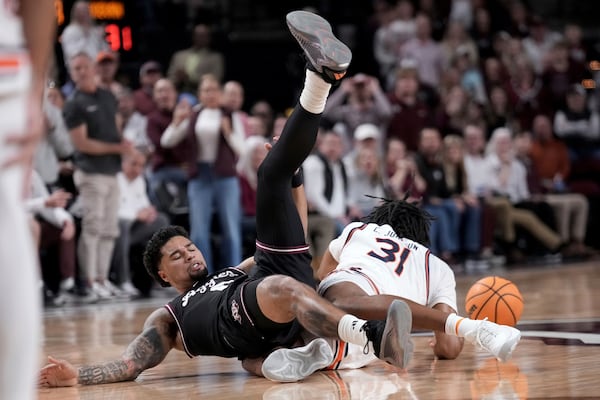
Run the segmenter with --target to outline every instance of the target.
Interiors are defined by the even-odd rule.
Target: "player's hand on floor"
[[[78,382],[78,369],[66,360],[56,359],[51,356],[48,356],[49,364],[45,366],[41,369],[38,384],[41,387],[56,387],[75,386]]]

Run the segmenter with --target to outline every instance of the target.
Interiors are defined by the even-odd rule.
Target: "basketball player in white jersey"
[[[41,333],[41,304],[38,281],[37,254],[33,246],[25,211],[23,207],[23,198],[36,144],[42,133],[43,118],[42,103],[46,69],[54,35],[54,4],[52,0],[1,0],[0,5],[0,277],[0,370],[0,399],[29,400],[35,398]]]
[[[435,336],[431,343],[435,355],[440,358],[454,359],[461,353],[464,339],[484,349],[502,361],[508,360],[520,338],[520,332],[514,328],[500,325],[487,321],[477,321],[457,316],[455,281],[454,273],[446,263],[431,253],[427,247],[431,216],[414,204],[403,201],[386,201],[361,222],[354,222],[345,227],[341,235],[331,242],[324,256],[317,276],[322,279],[319,285],[319,293],[342,309],[362,318],[379,318],[384,315],[394,299],[402,298],[410,307],[413,317],[413,328],[434,330]],[[262,374],[271,380],[288,382],[302,379],[318,369],[360,368],[376,360],[360,348],[337,340],[328,342],[323,339],[315,339],[306,346],[292,349],[279,349],[269,355],[262,364]]]

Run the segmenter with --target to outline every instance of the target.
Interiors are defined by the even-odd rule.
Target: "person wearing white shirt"
[[[122,130],[124,138],[132,142],[135,147],[147,154],[150,154],[153,150],[153,146],[147,135],[147,117],[136,111],[135,106],[135,102],[133,94],[129,88],[123,88],[117,93],[118,107],[118,111],[123,121],[123,126]]]
[[[104,39],[104,31],[101,26],[96,26],[90,14],[88,1],[77,1],[72,6],[70,22],[62,33],[60,40],[62,47],[65,60],[69,60],[75,55],[80,52],[84,52],[88,54],[92,60],[95,60],[99,52],[103,50],[108,50],[108,44]]]
[[[158,212],[151,204],[147,194],[143,171],[146,164],[146,156],[141,152],[136,150],[131,154],[123,157],[122,166],[122,172],[116,174],[120,190],[119,222],[120,234],[115,244],[111,268],[116,276],[118,288],[127,295],[134,296],[139,294],[131,282],[130,265],[129,259],[131,246],[142,244],[148,241],[154,232],[170,223],[164,214]]]
[[[37,220],[40,230],[38,248],[43,251],[52,248],[58,248],[58,261],[55,265],[59,267],[60,283],[57,289],[47,293],[51,295],[50,299],[54,305],[63,305],[65,300],[63,294],[75,286],[76,253],[75,236],[76,230],[73,217],[65,208],[72,195],[60,189],[50,193],[38,172],[34,170],[30,182],[30,191],[28,197],[25,201],[25,207],[29,214]],[[42,262],[42,268],[50,265]]]

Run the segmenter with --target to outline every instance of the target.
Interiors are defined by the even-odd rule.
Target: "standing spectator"
[[[95,24],[90,14],[88,1],[76,1],[73,5],[71,10],[70,21],[62,33],[60,40],[62,47],[65,62],[69,61],[77,54],[83,52],[87,54],[92,60],[96,60],[97,54],[104,50],[108,50],[108,45],[104,39],[105,33],[102,27]]]
[[[568,47],[569,57],[572,61],[582,64],[587,61],[587,50],[582,42],[583,36],[583,32],[581,26],[571,23],[567,23],[564,28],[564,37]]]
[[[171,200],[184,198],[187,205],[187,171],[191,167],[188,163],[187,159],[188,145],[184,142],[168,148],[161,146],[161,139],[167,129],[186,129],[188,119],[191,113],[191,108],[185,99],[176,105],[177,93],[173,84],[169,79],[163,78],[156,82],[154,89],[154,99],[158,109],[148,114],[147,131],[148,138],[154,148],[150,158],[151,170],[149,174],[149,193],[151,201],[162,211],[172,214],[175,210],[169,209],[172,204]],[[169,194],[174,192],[165,202],[159,193]],[[168,185],[172,188],[171,192],[166,190]],[[174,203],[181,204],[181,200]],[[170,197],[176,195],[174,199]]]
[[[386,125],[392,113],[391,106],[382,89],[377,78],[362,74],[358,74],[350,78],[346,78],[342,83],[339,89],[333,93],[329,99],[324,113],[324,117],[333,123],[342,123],[346,132],[345,142],[347,145],[351,142],[350,138],[359,125],[367,123],[373,124],[381,129]]]
[[[131,143],[122,139],[117,127],[116,118],[118,104],[114,96],[107,90],[99,88],[95,79],[93,61],[87,53],[78,53],[69,61],[70,73],[76,87],[74,92],[65,105],[64,112],[65,121],[75,148],[75,170],[74,179],[80,193],[79,197],[83,211],[82,218],[82,231],[78,246],[78,254],[82,275],[88,285],[92,290],[91,295],[103,298],[111,297],[111,293],[106,286],[115,239],[118,235],[118,224],[119,190],[116,174],[121,170],[121,156],[132,149]]]
[[[168,218],[163,214],[158,212],[151,204],[147,192],[143,171],[146,164],[146,154],[134,149],[132,152],[124,156],[122,162],[122,171],[117,174],[120,197],[120,203],[118,211],[120,233],[116,241],[112,261],[112,268],[117,286],[112,292],[121,292],[128,296],[136,296],[140,293],[133,285],[131,281],[130,251],[133,246],[141,245],[147,242],[154,232],[169,224]]]
[[[499,86],[493,86],[489,93],[489,103],[486,109],[487,135],[489,137],[496,128],[505,127],[512,127],[513,123],[514,123],[511,109],[508,100],[507,94],[503,87]]]
[[[245,136],[249,136],[248,118],[248,114],[242,110],[244,99],[244,89],[241,83],[236,81],[228,81],[223,86],[223,94],[222,99],[224,108],[231,112],[233,126],[235,131],[244,131]]]
[[[145,116],[147,116],[154,111],[157,110],[157,106],[154,100],[153,95],[154,86],[158,80],[162,78],[162,67],[157,61],[147,61],[140,67],[139,74],[139,78],[140,88],[136,90],[133,94],[136,111]]]
[[[190,216],[191,239],[201,250],[208,266],[214,266],[212,256],[211,225],[214,208],[219,219],[222,236],[219,265],[226,266],[237,265],[241,260],[241,226],[240,189],[235,167],[244,145],[244,132],[235,131],[229,113],[221,107],[221,99],[222,89],[216,77],[208,74],[202,77],[198,92],[201,107],[194,112],[189,121],[188,130],[166,131],[161,140],[161,146],[168,148],[187,140],[189,148],[188,161],[191,166],[189,171],[188,196]]]
[[[445,34],[440,46],[443,55],[444,65],[446,66],[450,65],[460,49],[461,55],[466,55],[473,65],[479,65],[479,55],[476,44],[469,36],[463,24],[457,21],[452,21],[448,26]]]
[[[419,83],[416,69],[412,68],[404,68],[399,70],[393,91],[389,94],[389,98],[392,109],[392,115],[387,130],[387,139],[396,138],[402,141],[405,145],[408,151],[416,151],[418,147],[418,139],[419,133],[424,127],[428,125],[432,118],[430,110],[424,102],[419,99],[418,95]]]
[[[250,109],[250,116],[254,116],[259,118],[263,120],[264,127],[265,125],[268,132],[272,132],[274,123],[274,111],[271,105],[265,100],[260,100],[255,102]]]
[[[118,107],[118,114],[121,120],[122,126],[123,137],[132,143],[134,147],[142,151],[146,154],[151,154],[153,147],[147,136],[147,118],[143,115],[136,111],[133,93],[127,88],[123,88],[117,93]]]
[[[246,139],[244,148],[236,167],[240,184],[242,214],[242,220],[241,227],[242,231],[243,257],[249,257],[254,253],[256,236],[256,193],[258,168],[266,156],[267,152],[265,145],[267,141],[264,137],[256,136],[251,136]]]
[[[443,54],[441,48],[438,43],[433,40],[431,35],[432,31],[430,17],[424,14],[419,14],[416,18],[416,37],[408,41],[404,46],[402,50],[402,58],[407,58],[414,59],[417,64],[419,80],[424,83],[431,86],[436,87],[439,83],[444,64]]]
[[[352,150],[343,157],[343,160],[347,175],[349,180],[354,180],[355,176],[355,171],[357,164],[358,154],[362,148],[366,148],[373,149],[377,154],[382,154],[381,147],[382,149],[381,138],[381,130],[376,126],[368,123],[359,125],[354,132],[353,136],[354,138],[352,148]]]
[[[43,104],[46,121],[46,133],[37,147],[34,159],[34,168],[40,175],[44,183],[49,187],[57,185],[62,166],[61,167],[62,160],[66,159],[72,155],[73,151],[73,146],[62,115],[62,111],[55,106],[46,98]]]
[[[111,51],[102,51],[97,54],[96,61],[97,83],[98,87],[108,90],[115,96],[123,89],[123,85],[115,80],[116,75],[119,67],[119,59],[118,54]]]
[[[510,79],[505,86],[511,107],[514,111],[515,119],[518,123],[521,130],[527,130],[531,129],[533,118],[538,114],[547,111],[547,105],[544,96],[545,94],[542,80],[535,73],[527,58],[522,57],[513,63],[515,68],[511,73]]]
[[[194,93],[199,85],[199,78],[206,74],[212,74],[219,82],[223,79],[224,73],[224,56],[219,52],[211,49],[212,32],[210,27],[204,24],[199,24],[194,27],[192,38],[192,45],[190,48],[176,52],[173,56],[170,63],[167,75],[175,85],[180,92]]]

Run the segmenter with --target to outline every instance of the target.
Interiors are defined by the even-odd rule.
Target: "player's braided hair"
[[[370,214],[363,218],[363,222],[381,225],[388,224],[400,238],[406,238],[421,244],[425,246],[429,246],[429,232],[430,224],[434,217],[426,211],[418,206],[418,202],[411,202],[407,201],[409,194],[408,191],[403,200],[394,200],[382,198],[377,198],[384,202],[381,205],[373,209]]]
[[[144,266],[151,277],[159,283],[163,287],[168,287],[172,285],[165,281],[159,276],[158,271],[162,256],[161,249],[171,238],[178,236],[182,236],[186,238],[189,238],[187,231],[183,228],[179,226],[167,226],[156,231],[146,245],[143,257]]]

